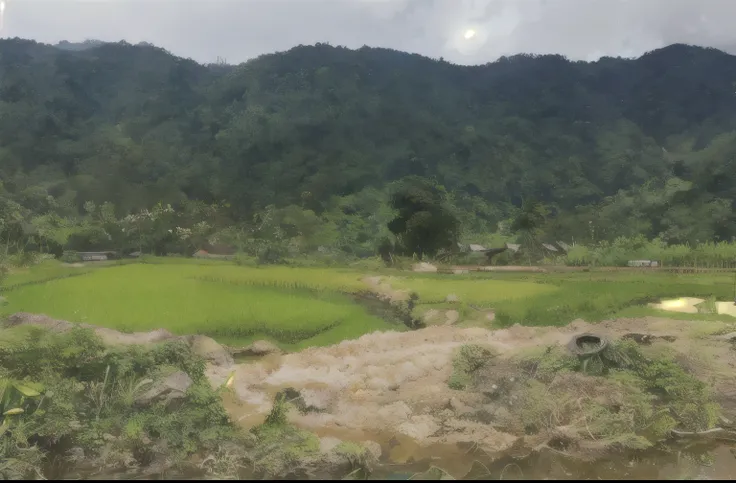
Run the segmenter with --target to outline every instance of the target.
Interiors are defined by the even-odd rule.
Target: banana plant
[[[28,401],[41,397],[44,389],[42,385],[33,382],[21,381],[5,378],[0,378],[0,436],[2,436],[7,430],[13,417],[18,416],[25,413],[28,408]]]

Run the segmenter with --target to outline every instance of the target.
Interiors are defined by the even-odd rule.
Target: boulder
[[[232,366],[234,362],[232,356],[228,350],[211,338],[203,335],[187,336],[186,341],[194,354],[200,356],[208,363],[221,367],[228,367]]]
[[[193,382],[189,375],[182,371],[177,371],[158,381],[154,382],[150,389],[136,399],[135,404],[139,406],[146,406],[161,401],[168,403],[183,398]]]
[[[259,340],[246,347],[240,348],[231,348],[230,351],[232,355],[247,356],[265,356],[271,354],[277,354],[282,352],[280,348],[271,342],[264,340]]]

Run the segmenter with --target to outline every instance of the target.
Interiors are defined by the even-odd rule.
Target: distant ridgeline
[[[39,214],[64,208],[83,214],[84,202],[112,202],[119,216],[162,202],[175,204],[185,199],[227,202],[234,219],[248,219],[268,206],[298,206],[319,216],[336,208],[348,214],[362,208],[336,201],[371,189],[384,190],[390,182],[414,175],[431,179],[443,186],[466,226],[482,222],[474,231],[485,231],[512,216],[523,200],[533,199],[545,205],[547,240],[598,240],[642,234],[676,243],[730,239],[736,235],[736,57],[717,50],[675,44],[634,59],[604,58],[596,62],[572,62],[561,56],[516,55],[483,65],[468,67],[392,50],[366,47],[356,50],[319,44],[259,57],[238,66],[201,65],[150,45],[90,41],[50,46],[20,39],[0,40],[0,176],[3,195]]]

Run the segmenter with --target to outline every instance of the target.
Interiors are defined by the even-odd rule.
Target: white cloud
[[[55,43],[60,40],[80,41],[90,37],[113,41],[124,39],[130,42],[148,41],[181,55],[212,62],[219,55],[235,63],[262,54],[320,41],[356,48],[365,45],[387,47],[415,52],[464,64],[483,63],[514,53],[560,53],[575,59],[594,59],[602,55],[633,56],[677,41],[717,47],[736,46],[736,30],[731,26],[736,10],[736,2],[729,0],[7,0],[5,35],[17,36]],[[470,41],[463,39],[463,31],[474,28],[478,34]]]

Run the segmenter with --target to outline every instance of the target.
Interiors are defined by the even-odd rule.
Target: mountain
[[[570,61],[561,56],[517,55],[479,66],[462,66],[392,50],[364,47],[356,50],[319,44],[263,56],[235,67],[201,65],[147,44],[108,43],[58,48],[19,39],[0,40],[0,176],[7,190],[19,192],[35,185],[81,210],[85,201],[113,201],[122,214],[160,201],[173,202],[186,198],[227,201],[241,217],[267,205],[305,204],[318,213],[336,196],[344,196],[412,175],[432,178],[462,197],[476,199],[505,211],[529,197],[546,203],[559,218],[558,233],[570,235],[583,225],[580,217],[595,217],[607,209],[613,226],[621,227],[635,219],[630,229],[655,236],[668,232],[674,241],[690,237],[694,220],[713,215],[713,206],[733,208],[736,194],[736,171],[731,169],[736,148],[736,57],[717,50],[677,44],[632,59],[604,58],[592,63]],[[736,236],[736,228],[730,214],[704,231],[702,236]],[[678,232],[665,223],[672,203],[681,200],[698,208],[677,216]],[[636,196],[658,199],[648,205]]]

